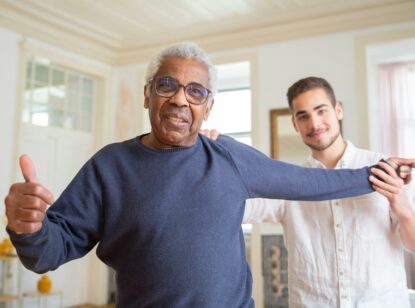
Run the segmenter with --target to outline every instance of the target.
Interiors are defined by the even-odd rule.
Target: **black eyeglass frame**
[[[155,77],[148,81],[151,84],[155,81],[165,78],[168,78],[175,81],[176,82],[178,86],[177,90],[170,95],[159,93],[156,86],[155,87],[154,85],[156,94],[162,97],[166,98],[170,98],[177,94],[181,87],[183,87],[185,96],[187,101],[191,104],[196,105],[201,105],[205,104],[212,95],[212,91],[208,89],[201,84],[196,82],[192,82],[186,85],[181,84],[178,80],[172,77],[168,76],[158,76],[160,77]],[[197,85],[201,87],[206,90],[208,94],[203,101],[203,102],[198,103],[193,101],[190,101],[187,96],[187,92],[186,90],[189,85]]]

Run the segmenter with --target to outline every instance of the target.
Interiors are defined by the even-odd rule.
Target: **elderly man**
[[[117,272],[118,307],[254,307],[251,297],[251,274],[246,261],[243,235],[241,229],[245,199],[257,197],[309,200],[333,199],[373,192],[368,178],[369,168],[354,170],[326,170],[302,168],[272,160],[255,150],[224,136],[214,143],[198,133],[203,120],[207,118],[212,107],[215,90],[215,70],[202,50],[193,44],[183,43],[169,47],[158,54],[150,61],[144,93],[151,123],[151,132],[127,141],[104,147],[87,162],[55,203],[45,212],[46,204],[51,202],[51,196],[47,189],[37,182],[33,165],[25,155],[21,159],[21,168],[27,183],[14,184],[6,198],[7,228],[21,260],[30,269],[40,273],[51,270],[68,261],[83,256],[98,243],[97,256]],[[388,175],[377,169],[374,174],[383,177]]]

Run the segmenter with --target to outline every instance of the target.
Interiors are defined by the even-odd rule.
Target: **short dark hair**
[[[292,103],[294,99],[303,93],[315,89],[320,88],[325,91],[333,106],[333,108],[336,104],[336,100],[334,92],[331,86],[328,81],[322,78],[316,77],[306,77],[308,78],[301,79],[296,82],[291,86],[289,88],[287,92],[287,97],[290,110],[292,110]]]

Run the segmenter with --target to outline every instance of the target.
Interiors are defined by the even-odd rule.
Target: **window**
[[[30,57],[26,63],[26,81],[24,95],[23,118],[23,122],[35,125],[55,127],[87,132],[92,131],[92,115],[95,96],[96,81],[91,77],[82,74],[82,73],[59,66],[43,58]]]
[[[414,108],[415,100],[415,63],[413,63],[408,66],[408,76],[407,74],[408,82],[408,96],[409,98],[407,102],[406,110],[407,111],[400,115],[403,116],[403,127],[402,131],[403,136],[402,147],[403,147],[402,152],[404,156],[409,157],[413,157],[415,153],[414,133],[415,131],[415,106]]]
[[[218,130],[220,134],[228,135],[245,144],[252,145],[251,128],[251,100],[250,77],[250,63],[245,61],[217,66],[218,72],[218,92],[215,96],[215,100],[214,105],[208,120],[203,124],[202,128],[207,129],[214,129]],[[249,247],[249,235],[252,229],[252,225],[243,223],[242,228],[247,240],[247,247]],[[249,257],[249,252],[246,253]]]
[[[405,157],[412,157],[415,152],[415,146],[413,142],[413,133],[415,130],[415,62],[403,62],[401,63],[392,63],[382,64],[379,68],[379,85],[378,89],[380,122],[382,126],[378,129],[383,132],[380,135],[382,148],[382,152],[394,155],[399,155]]]
[[[222,134],[228,135],[239,141],[250,145],[252,144],[251,135],[251,101],[250,78],[250,62],[239,62],[217,66],[218,72],[218,83],[219,87],[218,92],[215,97],[215,102],[211,113],[208,120],[204,123],[202,128],[218,130]]]

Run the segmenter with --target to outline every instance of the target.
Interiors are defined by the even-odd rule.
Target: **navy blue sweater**
[[[52,270],[70,260],[83,256],[98,243],[97,256],[117,272],[118,307],[253,307],[251,296],[252,277],[246,260],[243,234],[241,228],[245,199],[255,197],[303,200],[320,200],[341,198],[373,192],[368,180],[369,169],[345,170],[330,170],[303,168],[270,159],[254,149],[222,136],[215,143],[200,135],[193,147],[164,150],[152,150],[142,145],[138,138],[107,146],[96,154],[86,163],[60,197],[50,208],[41,231],[30,235],[17,235],[10,231],[11,238],[23,263],[28,268],[37,272]]]

